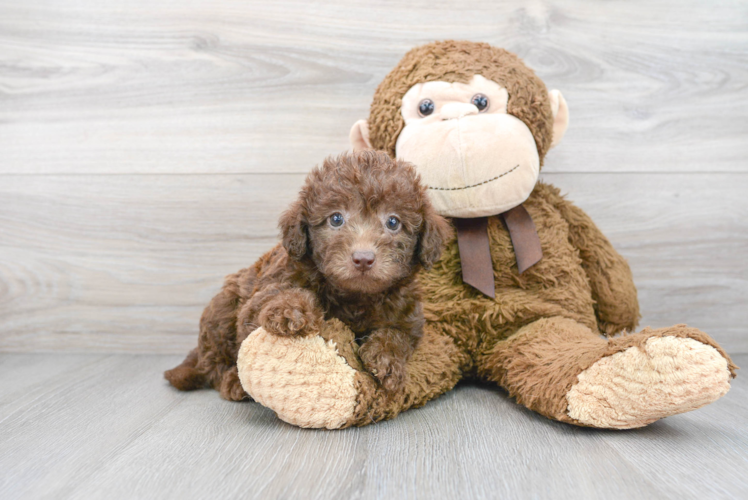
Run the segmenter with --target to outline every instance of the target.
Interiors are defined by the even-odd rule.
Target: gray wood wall
[[[553,88],[561,89],[571,108],[571,126],[563,142],[549,154],[542,174],[591,215],[633,267],[646,325],[659,326],[682,322],[705,329],[733,353],[748,351],[748,3],[703,0],[588,2],[460,1],[210,1],[144,0],[15,2],[0,0],[0,351],[108,351],[183,353],[194,345],[199,314],[227,274],[250,264],[276,241],[275,219],[294,197],[306,171],[328,154],[345,151],[350,124],[365,116],[376,84],[410,47],[433,40],[452,38],[490,42],[518,53]]]

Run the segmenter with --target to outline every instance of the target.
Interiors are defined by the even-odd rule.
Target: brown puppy
[[[451,226],[434,211],[413,167],[401,161],[393,161],[386,153],[366,151],[326,159],[322,167],[311,170],[298,200],[279,219],[283,242],[258,260],[253,266],[228,276],[222,290],[206,308],[201,319],[198,347],[191,352],[180,366],[164,373],[167,380],[179,390],[191,390],[209,385],[218,390],[225,399],[240,400],[247,397],[238,379],[236,360],[238,348],[247,335],[260,326],[277,335],[312,335],[318,333],[324,319],[337,318],[350,327],[361,343],[359,354],[364,365],[388,391],[396,391],[405,383],[406,363],[421,336],[424,322],[419,290],[415,276],[422,267],[429,268],[439,259],[443,243],[451,234]]]

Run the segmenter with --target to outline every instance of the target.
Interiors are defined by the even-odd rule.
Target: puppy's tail
[[[197,348],[194,348],[180,365],[170,370],[164,372],[164,376],[169,383],[176,388],[182,391],[189,391],[199,389],[205,387],[207,382],[205,376],[196,369],[198,358]]]

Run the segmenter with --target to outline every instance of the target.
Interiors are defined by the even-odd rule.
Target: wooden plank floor
[[[665,419],[641,430],[605,431],[574,427],[549,421],[515,404],[495,387],[466,384],[418,410],[407,411],[394,420],[367,427],[335,431],[302,430],[279,421],[271,411],[255,403],[232,403],[221,400],[213,390],[179,394],[161,378],[161,371],[176,364],[180,358],[171,355],[31,354],[0,354],[0,498],[7,500],[36,498],[179,499],[230,498],[263,499],[526,498],[583,499],[611,498],[746,498],[748,494],[748,381],[739,376],[726,397],[701,410]],[[738,364],[748,364],[748,354],[736,357]]]

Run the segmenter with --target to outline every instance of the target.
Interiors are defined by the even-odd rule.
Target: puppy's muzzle
[[[370,270],[374,264],[375,260],[375,255],[373,251],[355,251],[352,255],[352,261],[354,265],[359,271],[364,272]]]

